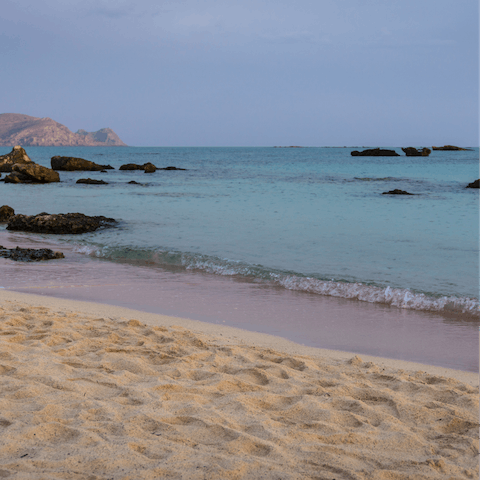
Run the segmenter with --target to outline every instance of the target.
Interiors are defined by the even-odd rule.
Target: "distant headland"
[[[0,114],[0,146],[13,146],[17,145],[28,146],[127,146],[111,128],[103,128],[95,132],[88,132],[84,130],[78,130],[75,134],[65,126],[47,117],[41,118],[34,117],[22,114],[8,113]]]

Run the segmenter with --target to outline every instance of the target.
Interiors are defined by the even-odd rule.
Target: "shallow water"
[[[49,167],[52,155],[78,156],[118,168],[107,172],[60,172],[62,183],[45,185],[20,185],[0,184],[0,203],[11,205],[17,212],[32,214],[42,211],[54,213],[79,211],[91,215],[106,215],[120,220],[119,228],[78,236],[61,236],[59,240],[76,244],[77,251],[119,262],[146,262],[163,267],[175,266],[225,276],[231,275],[267,281],[273,286],[428,311],[454,311],[478,315],[478,190],[465,189],[466,184],[478,178],[478,149],[466,152],[434,152],[428,157],[404,157],[388,157],[351,157],[349,148],[315,148],[293,149],[259,148],[184,148],[28,147],[27,152],[34,161]],[[162,167],[172,165],[189,169],[185,171],[158,171],[153,174],[117,170],[122,163],[144,163],[148,161]],[[105,186],[76,185],[76,179],[85,177],[105,179],[110,184]],[[398,187],[418,196],[388,196],[381,193]],[[145,185],[127,185],[133,179]],[[9,148],[1,147],[0,154],[8,152]]]
[[[473,318],[402,309],[380,304],[319,295],[275,287],[258,280],[210,275],[200,271],[186,271],[177,267],[163,268],[137,264],[111,262],[79,254],[68,244],[61,247],[66,256],[65,260],[31,263],[15,262],[0,258],[1,287],[21,292],[60,298],[105,303],[150,312],[188,318],[280,336],[304,345],[400,359],[468,371],[478,372],[478,321]],[[60,246],[53,243],[48,245],[41,239],[35,240],[24,234],[2,232],[0,236],[0,244],[11,247],[18,245],[36,248],[46,246],[55,250]]]

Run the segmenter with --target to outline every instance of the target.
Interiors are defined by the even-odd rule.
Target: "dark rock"
[[[116,222],[116,220],[102,216],[98,216],[90,217],[80,213],[58,214],[50,215],[44,212],[35,216],[17,215],[10,218],[8,222],[7,230],[55,234],[79,234],[94,231],[101,227],[112,227]]]
[[[7,205],[2,205],[4,206],[0,207],[0,222],[4,222],[8,221],[8,219],[15,215],[14,210],[14,209]]]
[[[51,165],[53,170],[68,171],[98,171],[110,169],[114,169],[114,167],[107,165],[100,165],[90,161],[80,158],[60,156],[55,156],[51,158]]]
[[[450,145],[446,145],[442,147],[438,147],[432,146],[432,149],[438,151],[466,151],[471,149],[467,149],[455,146]]]
[[[131,163],[129,164],[125,164],[119,167],[119,170],[144,170],[145,166],[146,165],[140,165]]]
[[[34,183],[25,175],[20,174],[22,173],[16,172],[12,172],[12,173],[6,176],[4,180],[5,183]]]
[[[45,260],[65,258],[63,252],[55,252],[49,249],[35,249],[21,248],[17,246],[15,249],[7,249],[0,245],[0,257],[2,257],[17,261],[40,261]]]
[[[387,192],[383,192],[382,194],[402,195],[416,195],[399,189],[395,189]]]
[[[128,184],[131,184],[142,185],[142,184],[132,180],[133,181],[129,181]]]
[[[478,179],[473,182],[467,185],[466,188],[476,188],[476,189],[480,188],[480,179]]]
[[[144,166],[144,173],[153,173],[157,170],[156,166],[151,163],[146,163]]]
[[[2,156],[0,156],[0,172],[12,172],[13,165],[18,164],[24,164],[33,163],[26,153],[26,152],[22,147],[17,145],[12,150],[10,153]]]
[[[173,167],[175,166],[168,166],[170,167],[160,168],[158,169],[161,170],[182,170],[184,171],[188,169]]]
[[[33,162],[28,164],[16,164],[13,166],[13,170],[11,174],[5,177],[5,183],[46,183],[59,182],[60,178],[59,174],[53,170],[34,163]]]
[[[412,147],[408,147],[406,148],[402,148],[402,150],[406,155],[407,156],[429,156],[431,152],[431,150],[427,148],[423,148],[422,150],[417,150],[416,148]]]
[[[102,180],[98,180],[87,178],[85,179],[81,179],[77,180],[76,184],[84,184],[103,185],[108,185],[108,182],[106,182]]]
[[[377,148],[375,149],[368,149],[361,152],[357,151],[352,151],[351,154],[353,156],[401,156],[393,150],[383,149]]]
[[[104,173],[108,173],[107,170],[102,170],[99,172]]]

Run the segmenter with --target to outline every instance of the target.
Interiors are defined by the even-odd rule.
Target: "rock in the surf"
[[[352,151],[351,154],[353,156],[400,156],[398,153],[393,150],[392,150],[376,148],[374,149],[369,149],[359,152],[361,151]]]
[[[8,249],[0,245],[0,257],[7,258],[16,261],[24,261],[28,262],[35,261],[41,261],[55,259],[65,258],[63,252],[55,252],[50,249],[35,249],[23,248],[17,247],[13,249]]]
[[[66,171],[98,171],[110,169],[114,169],[115,168],[109,165],[100,165],[95,163],[91,161],[80,158],[73,157],[59,156],[55,156],[51,158],[51,166],[53,170]]]
[[[11,217],[15,215],[14,209],[11,207],[7,205],[3,205],[0,209],[0,222],[4,222],[8,221]]]
[[[26,151],[20,146],[18,145],[13,147],[12,151],[6,155],[0,156],[0,172],[12,172],[13,165],[18,164],[26,164],[33,163],[26,153]]]
[[[480,188],[480,179],[478,179],[473,182],[468,184],[465,188],[473,188],[477,189]]]
[[[60,178],[59,174],[53,170],[32,162],[27,164],[17,164],[13,165],[13,172],[5,177],[5,183],[46,183],[59,182]]]
[[[83,178],[76,181],[77,184],[83,184],[102,185],[108,185],[108,182],[102,181],[104,180],[99,180],[87,178]]]
[[[153,173],[157,170],[156,166],[151,163],[148,163],[144,165],[144,173]]]
[[[402,148],[402,150],[406,155],[407,156],[429,156],[431,152],[431,150],[427,148],[423,148],[422,150],[417,149],[413,147],[408,147],[406,148]]]
[[[415,195],[413,194],[399,189],[395,189],[390,191],[381,193],[384,195],[388,194],[391,195]]]
[[[23,215],[15,215],[8,220],[7,230],[16,231],[22,231],[38,233],[59,234],[79,234],[94,231],[102,227],[112,227],[117,223],[115,219],[109,218],[102,216],[89,216],[79,213],[57,214],[49,214],[44,212],[40,214],[31,216]]]

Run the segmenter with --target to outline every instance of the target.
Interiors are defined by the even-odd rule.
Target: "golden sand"
[[[448,377],[433,373],[439,369],[404,370],[383,362],[365,361],[355,355],[314,354],[315,349],[305,349],[309,355],[292,354],[288,349],[260,346],[252,340],[245,344],[232,329],[216,327],[217,335],[181,326],[182,320],[102,306],[101,316],[90,313],[98,308],[91,304],[90,309],[64,308],[69,303],[2,291],[0,295],[0,478],[21,479],[296,479],[478,479],[479,424],[478,377],[472,374],[450,372]]]

